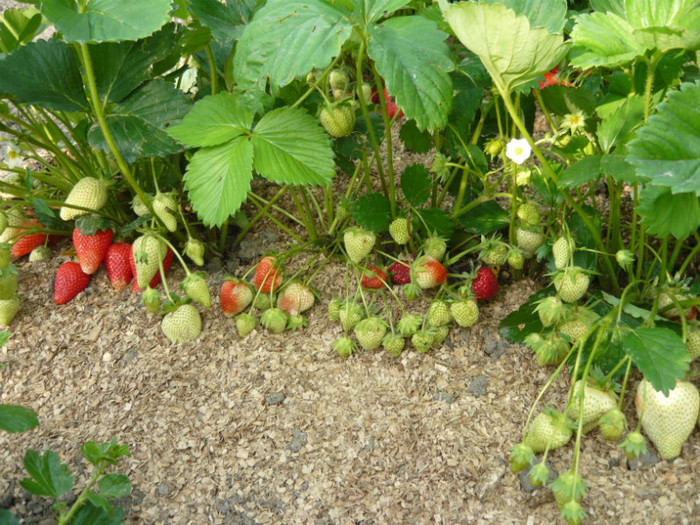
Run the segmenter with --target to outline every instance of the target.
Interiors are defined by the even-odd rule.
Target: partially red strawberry
[[[498,284],[496,276],[491,269],[484,267],[480,267],[477,273],[477,277],[473,281],[471,286],[472,290],[479,300],[487,300],[493,297],[496,293],[498,288]]]
[[[12,246],[11,252],[14,256],[19,257],[29,254],[33,249],[46,243],[47,238],[46,234],[37,232],[25,235],[17,239]],[[39,228],[44,228],[38,220],[39,219],[32,218],[25,222],[18,229],[20,232],[24,230]]]
[[[163,268],[166,274],[169,270],[172,264],[173,258],[173,252],[168,246],[166,254],[163,260]],[[154,288],[160,284],[162,277],[160,270],[159,270],[152,279],[149,284],[149,287]],[[129,260],[132,273],[135,277],[136,273],[136,268],[132,250]],[[143,291],[138,286],[136,279],[134,277],[132,287],[132,293]]]
[[[133,276],[130,262],[132,250],[131,244],[122,242],[117,242],[108,247],[104,260],[104,264],[108,274],[112,286],[115,290],[120,291],[127,287]]]
[[[239,279],[234,279],[230,278],[224,281],[220,289],[219,299],[223,313],[228,316],[235,315],[243,311],[253,300],[253,292],[249,284]]]
[[[290,316],[295,316],[307,310],[313,306],[315,299],[313,291],[307,286],[299,282],[294,282],[285,286],[278,300],[277,307]]]
[[[77,262],[65,262],[58,269],[55,277],[54,288],[54,299],[55,303],[61,305],[70,301],[86,288],[90,280],[90,275],[84,273]]]
[[[412,267],[412,281],[416,283],[421,289],[429,289],[443,284],[447,278],[447,272],[444,266],[436,259],[429,255],[424,255],[415,261]]]
[[[363,274],[361,281],[362,288],[369,289],[382,289],[388,281],[386,273],[376,266],[371,266],[367,268],[367,272]]]
[[[411,282],[410,271],[410,261],[406,259],[402,259],[404,260],[397,261],[388,267],[389,274],[391,278],[394,283],[402,285],[407,284]]]
[[[76,227],[73,232],[73,242],[78,260],[84,273],[91,275],[97,271],[105,256],[113,238],[113,232],[104,221],[98,220],[88,216],[85,220],[76,219]]]
[[[283,279],[281,270],[277,265],[277,259],[273,256],[266,256],[261,259],[257,266],[253,281],[256,288],[261,292],[268,293],[277,289],[281,286]]]

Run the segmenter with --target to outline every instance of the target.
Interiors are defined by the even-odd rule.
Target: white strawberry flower
[[[13,143],[8,143],[3,155],[2,159],[9,169],[12,169],[24,166],[24,160],[21,149],[17,145]]]
[[[530,146],[526,139],[513,139],[506,145],[506,156],[511,160],[517,164],[521,164],[530,157],[532,151]]]

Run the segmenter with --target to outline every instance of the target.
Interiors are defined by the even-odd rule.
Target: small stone
[[[660,461],[656,451],[651,448],[647,441],[647,452],[634,459],[628,459],[627,464],[629,470],[636,470],[647,466],[651,466],[656,464]]]
[[[284,393],[280,392],[279,392],[272,394],[266,398],[266,401],[269,406],[276,405],[282,404],[282,403],[286,397]]]
[[[138,355],[138,350],[134,349],[132,349],[129,353],[125,359],[125,364],[130,364]]]
[[[169,492],[169,486],[165,483],[161,483],[158,487],[158,494],[161,496],[167,496]]]
[[[493,335],[485,332],[484,337],[484,352],[492,358],[492,360],[497,360],[506,351],[508,347],[508,343],[501,338],[498,334]]]
[[[487,394],[488,381],[486,377],[481,375],[472,379],[470,383],[467,388],[467,392],[475,397],[479,397]]]
[[[443,401],[448,404],[452,404],[454,402],[454,398],[453,394],[446,392],[437,392],[432,395],[432,398],[437,401]]]
[[[275,229],[271,228],[272,227],[267,227],[263,232],[261,236],[266,243],[274,243],[278,242],[279,238],[279,236]]]
[[[263,252],[261,244],[248,239],[243,239],[239,245],[236,253],[243,263],[247,263],[252,261],[258,257]]]
[[[293,452],[298,452],[304,447],[307,442],[307,434],[304,432],[293,428],[292,433],[292,439],[287,448]]]
[[[522,491],[530,493],[541,487],[533,487],[530,481],[529,474],[530,470],[533,466],[529,466],[519,473],[519,478]],[[546,462],[546,465],[549,470],[549,474],[548,483],[553,482],[559,475],[549,462]],[[535,465],[541,461],[536,460]]]
[[[112,354],[109,352],[105,352],[105,353],[102,358],[103,362],[110,362],[112,359]]]
[[[207,263],[206,267],[206,271],[209,273],[215,273],[219,271],[223,268],[223,264],[221,259],[218,257],[214,257]]]
[[[238,269],[240,265],[240,260],[237,258],[232,258],[227,261],[225,267],[226,271],[230,274],[235,274]]]

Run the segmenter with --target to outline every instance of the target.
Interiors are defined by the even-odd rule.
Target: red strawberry
[[[492,270],[486,267],[480,267],[477,273],[477,276],[472,283],[472,290],[479,300],[487,300],[491,298],[496,294],[498,287],[497,279]]]
[[[404,114],[402,110],[397,106],[393,99],[388,93],[386,86],[384,89],[384,96],[386,103],[387,114],[389,118],[393,118],[398,112],[398,118],[401,118]]]
[[[115,290],[120,291],[127,287],[133,276],[130,263],[131,255],[131,244],[122,242],[117,242],[108,247],[107,252],[104,259],[104,263],[112,286]]]
[[[447,272],[444,266],[436,259],[429,255],[424,255],[415,261],[412,270],[412,280],[422,289],[429,289],[443,284],[447,278]]]
[[[249,305],[253,299],[253,292],[249,284],[239,279],[226,279],[223,283],[220,289],[219,297],[222,310],[225,315],[235,315],[239,313]]]
[[[410,271],[410,261],[406,259],[397,261],[388,267],[389,274],[391,278],[394,283],[402,285],[407,284],[411,282]]]
[[[166,254],[163,260],[163,268],[166,274],[171,266],[173,259],[173,254],[172,250],[168,247]],[[150,287],[153,288],[157,287],[160,282],[162,278],[160,270],[159,270],[152,279],[149,284]],[[133,249],[131,255],[129,259],[130,267],[133,275],[136,275],[136,268],[133,256]],[[135,278],[132,285],[132,293],[143,291],[138,287],[136,279]]]
[[[363,274],[361,281],[362,288],[369,289],[382,289],[388,281],[387,275],[377,266],[370,266],[367,272]]]
[[[30,233],[32,234],[25,235],[17,239],[12,246],[11,252],[14,256],[19,257],[29,254],[33,249],[46,243],[47,237],[45,233]],[[20,231],[37,228],[43,228],[43,227],[36,218],[27,220],[18,230]]]
[[[283,279],[281,270],[276,266],[277,262],[276,257],[270,256],[266,256],[258,263],[253,281],[254,281],[255,286],[260,292],[267,293],[275,290],[281,286]]]
[[[545,82],[539,81],[539,89],[542,89],[559,84],[569,86],[572,84],[567,81],[558,79],[558,72],[559,66],[555,66],[552,70],[544,74]]]
[[[81,225],[74,229],[73,234],[73,243],[75,247],[77,258],[84,273],[91,275],[97,271],[105,256],[113,238],[113,232],[110,228],[105,229],[85,228]]]
[[[58,269],[55,277],[54,290],[54,299],[55,303],[61,305],[70,301],[86,288],[90,280],[90,275],[84,273],[77,262],[65,262]]]

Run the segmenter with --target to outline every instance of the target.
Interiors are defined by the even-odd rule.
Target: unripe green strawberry
[[[525,257],[528,258],[534,255],[535,253],[544,242],[544,235],[541,228],[533,227],[516,227],[516,237],[518,246],[523,252]]]
[[[391,222],[389,227],[389,231],[392,238],[398,245],[404,245],[408,242],[410,238],[408,228],[408,219],[404,217],[400,217]]]
[[[487,154],[492,158],[498,155],[503,149],[505,145],[504,141],[499,137],[497,137],[490,140],[485,144],[484,151]]]
[[[640,382],[635,399],[637,414],[641,414],[643,404],[642,426],[643,430],[655,446],[661,457],[668,460],[676,457],[681,453],[681,448],[693,430],[697,421],[700,410],[700,394],[697,389],[692,383],[685,381],[677,381],[675,386],[666,397],[662,392],[654,390],[650,382],[645,379]]]
[[[560,298],[555,296],[550,296],[539,300],[536,303],[535,311],[538,315],[543,327],[547,328],[556,324],[563,320],[566,310]]]
[[[558,506],[560,510],[570,501],[578,502],[584,497],[586,486],[582,477],[571,470],[563,473],[551,484],[551,488]]]
[[[568,353],[570,348],[568,343],[562,338],[558,334],[554,333],[549,337],[541,341],[541,343],[534,348],[539,366],[548,366],[552,365],[556,366],[561,363]]]
[[[74,186],[69,193],[65,201],[67,205],[79,206],[90,210],[97,211],[103,207],[107,201],[108,195],[106,181],[92,177],[83,177]],[[71,220],[78,216],[87,214],[90,211],[73,208],[66,206],[62,206],[60,210],[60,217],[65,221]]]
[[[550,472],[545,462],[540,462],[533,465],[528,474],[529,479],[530,483],[533,487],[540,487],[546,484],[549,480]]]
[[[347,219],[351,217],[350,203],[346,201],[339,201],[336,207],[336,211],[335,215],[337,223],[341,223]]]
[[[418,353],[427,353],[430,349],[433,343],[434,335],[434,329],[425,329],[417,332],[411,337],[411,341],[413,345]]]
[[[578,301],[586,292],[590,282],[589,278],[580,267],[574,266],[568,266],[557,274],[553,279],[554,285],[561,299],[566,302],[571,303]]]
[[[8,300],[15,296],[18,287],[17,276],[17,270],[16,265],[10,264],[5,268],[0,271],[0,300]]]
[[[509,247],[506,243],[502,242],[500,236],[495,235],[490,238],[482,236],[479,246],[479,257],[484,264],[491,266],[499,266],[505,263],[508,257]]]
[[[552,410],[545,410],[537,415],[531,424],[524,440],[523,444],[530,447],[534,453],[542,452],[547,449],[553,450],[567,444],[572,435],[572,430],[569,426],[567,419],[560,412]]]
[[[443,238],[433,234],[428,237],[425,241],[422,246],[422,250],[424,255],[432,257],[438,261],[442,261],[446,251],[446,242]]]
[[[362,92],[362,96],[366,104],[369,104],[371,100],[372,96],[372,89],[369,83],[363,83],[357,88],[358,94],[358,98],[360,98],[360,91]]]
[[[339,319],[342,326],[345,331],[348,331],[354,328],[364,317],[364,313],[361,307],[355,303],[346,303],[339,307]]]
[[[539,208],[535,205],[531,203],[524,203],[518,207],[516,214],[523,224],[527,226],[539,226],[541,219],[541,214]]]
[[[357,345],[351,338],[347,337],[341,337],[334,342],[332,346],[338,355],[342,358],[347,358],[354,353],[357,349]]]
[[[136,272],[136,283],[139,288],[145,289],[159,270],[161,261],[165,258],[167,251],[166,245],[153,235],[144,235],[137,238],[133,243],[132,248]]]
[[[152,203],[155,214],[164,224],[168,231],[173,232],[177,229],[177,213],[178,205],[176,200],[172,195],[166,194],[158,193]]]
[[[0,299],[0,325],[4,326],[8,326],[12,321],[16,315],[19,309],[20,305],[20,298],[16,295],[12,297],[7,299]]]
[[[346,91],[348,87],[349,83],[349,78],[347,72],[341,69],[333,69],[329,74],[329,82],[331,89],[334,93],[337,91],[342,93]]]
[[[513,473],[518,473],[534,463],[535,459],[535,455],[531,448],[521,443],[519,443],[511,448],[510,453],[510,468]]]
[[[688,327],[686,345],[687,343],[688,352],[690,356],[690,360],[693,361],[699,357],[700,357],[700,326],[696,324],[694,325],[689,325]]]
[[[287,322],[287,326],[286,329],[292,331],[299,330],[309,325],[305,317],[300,314],[295,315],[289,315]]]
[[[555,241],[552,246],[552,251],[555,267],[560,270],[568,266],[571,259],[574,247],[573,239],[569,241],[564,235]]]
[[[190,237],[186,243],[184,250],[185,254],[198,266],[203,266],[204,262],[205,246],[203,242],[197,239]]]
[[[647,452],[647,450],[644,438],[640,432],[634,431],[633,432],[629,432],[619,447],[623,448],[625,454],[628,459],[634,459]]]
[[[471,327],[478,321],[479,315],[479,309],[476,301],[469,299],[466,300],[455,302],[450,305],[450,313],[457,324],[462,327]]]
[[[570,340],[573,343],[586,334],[590,326],[582,319],[577,317],[563,323],[558,327],[558,331],[562,334],[567,336]]]
[[[278,308],[269,308],[262,313],[261,320],[261,324],[269,331],[274,334],[278,334],[283,332],[287,325],[287,314]]]
[[[141,301],[146,307],[148,311],[152,313],[156,313],[160,310],[161,304],[161,294],[156,290],[148,286],[143,292],[141,297]]]
[[[433,330],[433,335],[431,343],[431,346],[437,348],[443,343],[449,334],[449,326],[444,326],[435,327]]]
[[[359,227],[353,227],[347,229],[344,234],[344,245],[348,256],[353,263],[360,263],[372,250],[376,241],[376,237],[374,233]]]
[[[402,337],[410,337],[416,333],[420,328],[422,324],[423,320],[422,316],[415,314],[405,314],[400,320],[397,324],[397,329],[399,333]]]
[[[520,270],[524,267],[524,263],[525,259],[524,254],[519,248],[514,248],[509,251],[507,259],[508,264],[515,270]]]
[[[598,422],[601,434],[607,442],[613,442],[617,441],[623,433],[627,427],[627,421],[623,412],[617,408],[614,408],[602,415]]]
[[[443,326],[449,324],[452,319],[449,306],[444,300],[436,299],[430,305],[426,313],[427,322],[430,326],[437,327]]]
[[[271,305],[271,300],[269,295],[265,294],[256,294],[253,300],[253,306],[257,309],[263,311],[269,309]]]
[[[583,413],[582,417],[584,426],[590,423],[596,423],[602,415],[611,410],[615,409],[617,405],[617,401],[612,393],[600,389],[588,383],[585,384],[581,393],[581,380],[577,380],[574,386],[574,394],[571,406],[568,413],[570,418],[576,422],[578,418],[580,403],[580,396],[583,395]]]
[[[398,357],[402,352],[405,345],[405,339],[397,334],[387,334],[382,341],[382,345],[385,350],[393,357]]]
[[[46,246],[39,246],[30,251],[29,260],[31,262],[35,262],[51,258],[52,257],[52,253],[51,249]]]
[[[201,332],[201,318],[199,313],[196,308],[189,304],[182,304],[175,310],[165,315],[162,321],[161,326],[164,335],[173,343],[180,343],[192,340],[199,336]]]
[[[132,201],[132,209],[137,216],[145,216],[151,214],[148,208],[138,195],[135,195]],[[149,199],[151,199],[153,195],[146,194]]]
[[[240,338],[244,338],[256,328],[258,324],[258,320],[253,316],[247,313],[242,313],[237,315],[235,319],[236,328]]]
[[[10,259],[11,249],[10,245],[5,243],[0,243],[0,269],[6,269],[10,263]]]
[[[187,276],[183,281],[181,286],[184,292],[194,301],[207,308],[211,306],[211,296],[210,291],[206,282],[202,275],[203,274],[195,273]]]
[[[369,317],[358,322],[354,328],[354,333],[361,347],[368,351],[377,349],[381,345],[387,329],[386,323],[378,317]]]
[[[634,254],[629,250],[625,249],[621,249],[616,252],[615,257],[617,262],[623,270],[628,271],[633,263],[635,259]]]
[[[329,135],[338,138],[350,135],[354,129],[355,125],[355,113],[352,107],[346,103],[341,105],[329,106],[324,107],[321,111],[319,117],[320,122]]]
[[[340,317],[339,313],[341,305],[343,304],[343,300],[336,298],[332,298],[328,305],[328,317],[331,322],[336,322],[340,321]]]
[[[22,232],[21,228],[27,219],[20,209],[15,207],[10,209],[7,213],[6,216],[8,223],[7,225],[0,235],[0,243],[5,243],[13,239],[18,234]]]

